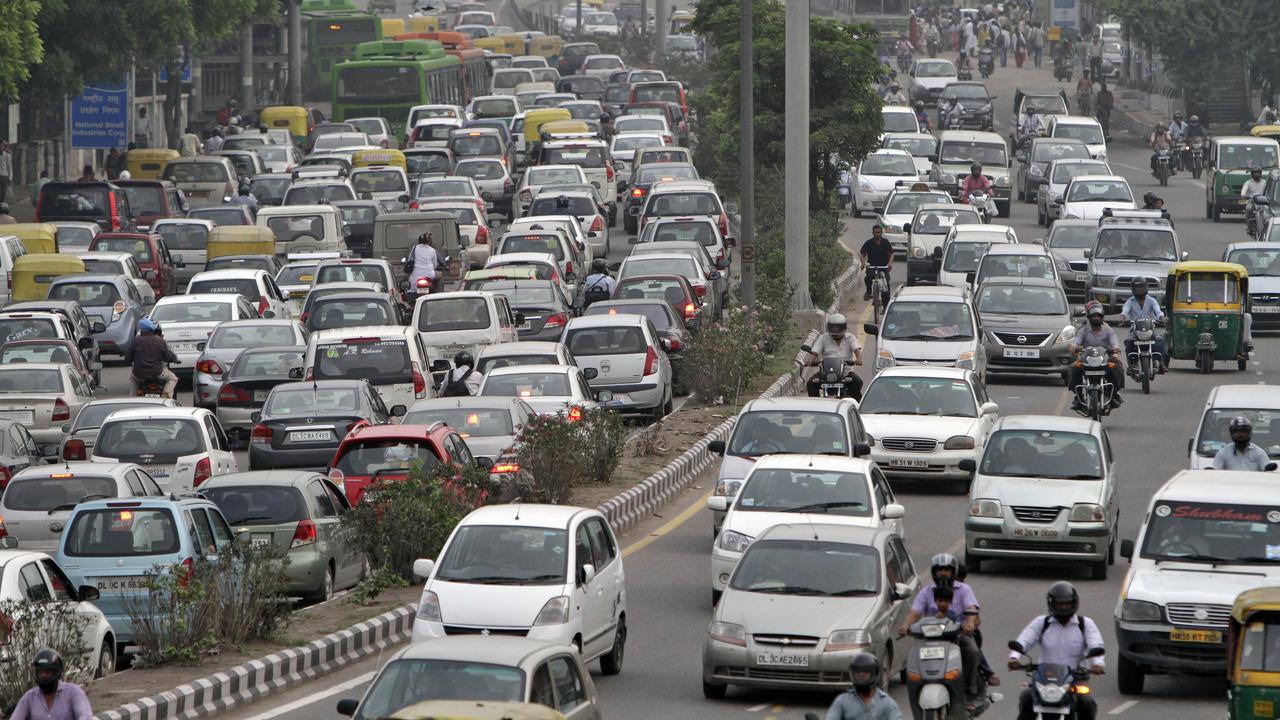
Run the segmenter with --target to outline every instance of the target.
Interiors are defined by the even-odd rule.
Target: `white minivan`
[[[306,381],[329,379],[368,380],[388,408],[409,407],[417,400],[435,397],[434,386],[430,381],[428,356],[417,333],[411,327],[397,326],[362,326],[324,330],[312,334],[309,339],[304,364]]]
[[[1254,385],[1235,384],[1217,386],[1210,391],[1193,435],[1188,439],[1189,469],[1210,469],[1217,451],[1231,442],[1228,428],[1232,419],[1241,416],[1249,418],[1253,424],[1253,442],[1266,451],[1272,459],[1280,460],[1280,387],[1272,385]]]
[[[411,327],[434,358],[446,360],[450,366],[454,356],[461,351],[469,351],[474,358],[484,346],[497,343],[514,342],[518,341],[518,326],[523,323],[523,315],[511,310],[507,297],[498,293],[482,291],[453,291],[426,295],[420,298],[414,308]]]

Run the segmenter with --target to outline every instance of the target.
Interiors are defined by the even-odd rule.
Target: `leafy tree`
[[[4,0],[0,5],[0,99],[12,101],[19,97],[19,86],[30,77],[30,67],[40,63],[43,57],[43,45],[38,33],[37,16],[40,9],[39,0]]]

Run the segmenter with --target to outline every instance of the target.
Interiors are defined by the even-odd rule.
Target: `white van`
[[[418,335],[412,328],[401,326],[359,326],[319,331],[310,335],[305,360],[305,380],[329,379],[368,380],[394,415],[400,415],[417,400],[435,397],[433,385],[430,381],[428,355]]]
[[[431,294],[420,297],[414,309],[411,327],[434,358],[446,360],[451,367],[454,355],[461,351],[469,351],[474,358],[485,345],[518,341],[518,327],[523,321],[523,315],[512,311],[506,297],[498,293],[482,291],[455,291]],[[434,371],[443,372],[434,367]]]
[[[1182,470],[1155,492],[1136,541],[1123,540],[1120,552],[1131,563],[1114,612],[1119,653],[1116,671],[1121,694],[1141,695],[1147,673],[1184,673],[1223,678],[1226,669],[1226,644],[1233,601],[1243,592],[1256,588],[1280,585],[1280,501],[1277,494],[1277,476],[1269,472]]]
[[[972,224],[960,224],[952,227],[942,246],[943,254],[938,277],[938,285],[961,287],[969,287],[975,275],[981,260],[992,245],[1017,243],[1017,236],[1013,229],[1006,225]]]
[[[291,205],[259,209],[255,225],[271,229],[276,238],[276,256],[283,258],[293,253],[344,252],[348,250],[345,238],[345,229],[339,208],[331,205]]]
[[[1228,429],[1231,420],[1239,415],[1249,418],[1253,424],[1253,442],[1266,451],[1271,458],[1280,460],[1280,386],[1235,384],[1217,386],[1210,391],[1197,425],[1188,441],[1189,469],[1207,469],[1211,467],[1217,451],[1231,442]]]
[[[0,237],[0,295],[5,305],[12,301],[12,288],[11,277],[15,259],[27,253],[25,247],[19,238],[9,235]]]

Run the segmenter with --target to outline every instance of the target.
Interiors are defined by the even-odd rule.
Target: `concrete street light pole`
[[[795,288],[792,303],[793,311],[808,311],[814,309],[809,290],[809,207],[810,45],[810,0],[788,0],[786,4],[785,27],[785,102],[787,110],[785,118],[785,190],[784,194],[785,266],[787,280]]]
[[[755,198],[754,167],[754,111],[753,28],[753,0],[741,0],[740,33],[740,194],[739,238],[741,263],[740,290],[743,304],[749,307],[755,304],[754,264],[755,260],[754,206]]]

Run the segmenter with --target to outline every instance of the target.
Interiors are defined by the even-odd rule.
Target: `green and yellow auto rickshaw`
[[[1247,324],[1248,274],[1244,267],[1234,263],[1191,261],[1176,263],[1168,272],[1164,303],[1168,320],[1167,343],[1170,360],[1193,360],[1202,374],[1212,372],[1215,361],[1236,362],[1239,370],[1247,369],[1248,353],[1245,346]]]
[[[1280,587],[1270,587],[1250,590],[1240,594],[1233,605],[1228,638],[1228,720],[1273,720],[1280,717]]]

